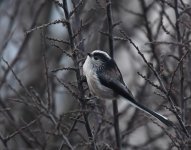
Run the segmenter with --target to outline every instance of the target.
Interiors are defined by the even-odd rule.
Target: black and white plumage
[[[90,91],[93,95],[97,96],[102,99],[109,99],[113,100],[117,98],[119,96],[121,96],[125,98],[132,104],[139,109],[155,117],[168,126],[172,126],[172,122],[167,119],[167,118],[163,116],[158,113],[151,110],[137,102],[129,92],[123,80],[121,73],[116,64],[114,60],[105,52],[98,50],[96,50],[91,53],[88,53],[88,55],[83,66],[83,72],[86,77],[87,81]]]

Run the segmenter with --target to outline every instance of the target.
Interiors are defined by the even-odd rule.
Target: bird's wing
[[[122,96],[126,93],[130,94],[129,95],[128,99],[134,100],[133,96],[129,89],[127,87],[123,80],[122,75],[114,60],[112,58],[106,65],[106,66],[103,70],[103,72],[101,72],[97,73],[98,77],[100,81],[103,85],[112,89],[118,94],[120,94]]]
[[[172,122],[170,121],[165,117],[159,114],[138,103],[128,91],[125,84],[124,83],[120,72],[117,66],[116,66],[111,69],[111,68],[107,70],[104,70],[104,73],[102,73],[98,74],[98,78],[103,85],[111,89],[117,94],[122,96],[130,101],[134,106],[143,111],[155,117],[168,126],[172,126]]]
[[[103,85],[113,90],[115,93],[120,95],[126,98],[131,101],[131,102],[136,103],[136,102],[132,95],[129,93],[127,88],[125,84],[118,79],[116,78],[117,79],[110,77],[109,78],[110,74],[100,74],[98,77],[98,78]]]

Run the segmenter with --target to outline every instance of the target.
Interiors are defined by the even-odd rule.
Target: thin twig
[[[56,20],[42,25],[38,26],[35,27],[31,29],[26,31],[25,34],[29,34],[34,31],[37,30],[50,26],[50,25],[62,23],[63,24],[67,24],[67,21],[63,19],[61,20]]]
[[[72,71],[76,71],[76,68],[70,67],[61,67],[63,68],[58,68],[51,71],[52,72],[54,73],[60,71],[66,70],[69,71],[67,70]]]
[[[30,122],[24,126],[20,128],[11,134],[9,135],[5,138],[3,139],[7,142],[8,141],[19,133],[23,130],[30,127],[32,125],[37,122],[37,121],[40,117],[39,115],[38,117]]]
[[[46,84],[47,90],[48,100],[47,104],[48,102],[47,106],[48,104],[47,108],[48,106],[48,110],[50,110],[52,105],[52,101],[50,92],[50,88],[49,75],[49,70],[47,62],[46,54],[45,53],[46,48],[47,50],[46,46],[45,39],[43,31],[42,32],[42,36],[41,34],[42,38],[41,36],[42,40],[42,43],[43,47],[42,45],[43,49],[43,59],[45,71]]]
[[[62,40],[50,37],[47,37],[45,38],[51,41],[58,42],[68,45],[69,45],[71,44],[67,41]]]

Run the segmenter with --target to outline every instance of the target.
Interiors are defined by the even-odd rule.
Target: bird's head
[[[97,68],[105,66],[105,64],[107,64],[111,59],[111,58],[106,52],[99,50],[94,50],[93,52],[89,53],[88,54],[86,61],[89,61],[87,62],[93,66],[91,67]]]

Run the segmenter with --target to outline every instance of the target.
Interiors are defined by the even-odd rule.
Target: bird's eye
[[[95,58],[93,59],[98,60],[98,57],[96,56],[93,57]]]

